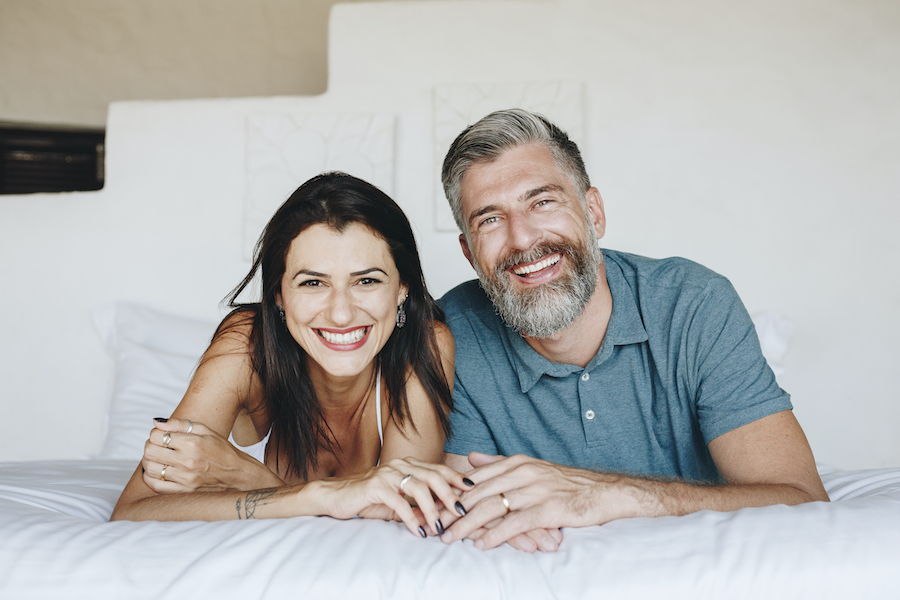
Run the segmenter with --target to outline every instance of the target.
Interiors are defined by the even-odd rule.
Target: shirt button
[[[585,371],[581,377],[582,382],[583,381],[588,381],[590,377],[589,373]]]
[[[595,415],[595,414],[593,410],[588,410],[587,412],[586,410],[585,417],[589,420],[590,420],[594,419]]]

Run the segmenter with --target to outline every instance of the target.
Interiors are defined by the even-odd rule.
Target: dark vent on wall
[[[97,129],[12,124],[0,122],[0,194],[23,194],[41,192],[85,191],[102,189],[104,181],[104,150],[105,130]]]

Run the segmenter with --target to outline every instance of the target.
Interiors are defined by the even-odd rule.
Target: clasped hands
[[[522,455],[508,457],[487,455],[474,452],[467,457],[474,469],[466,475],[476,486],[462,494],[461,501],[467,512],[463,518],[448,511],[441,515],[447,529],[440,539],[446,543],[467,538],[475,540],[475,546],[481,549],[495,548],[505,542],[518,549],[528,552],[539,550],[550,552],[557,550],[562,538],[560,527],[579,527],[600,524],[614,519],[631,515],[627,496],[618,484],[625,478],[563,466]]]

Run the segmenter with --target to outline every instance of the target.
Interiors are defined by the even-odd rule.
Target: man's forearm
[[[601,524],[617,518],[669,516],[680,516],[703,510],[730,511],[748,507],[757,507],[777,504],[794,505],[820,500],[828,501],[827,497],[794,485],[774,483],[707,485],[675,481],[663,481],[598,474],[598,480],[589,493],[592,498],[594,524]]]

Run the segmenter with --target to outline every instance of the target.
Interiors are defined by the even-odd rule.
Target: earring
[[[286,326],[286,316],[283,308],[281,305],[277,305],[278,310],[280,318],[284,326],[285,324]]]
[[[396,320],[396,326],[399,330],[399,328],[403,328],[406,322],[406,312],[404,306],[405,300],[404,298],[404,303],[402,303],[398,306]]]

